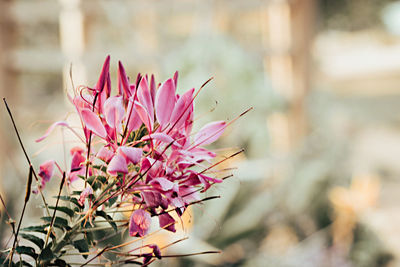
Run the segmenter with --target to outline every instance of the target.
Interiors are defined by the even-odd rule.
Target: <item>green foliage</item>
[[[73,246],[81,253],[84,253],[89,252],[89,248],[87,240],[83,239],[81,239],[73,242]],[[89,256],[86,254],[82,254],[82,255],[85,259]]]
[[[112,217],[104,212],[105,211],[99,210],[97,212],[96,210],[96,215],[102,217],[107,220],[107,221],[115,231],[116,233],[118,229],[116,223],[114,222]]]
[[[38,246],[39,249],[42,249],[44,246],[44,240],[43,240],[40,238],[34,235],[22,233],[21,232],[20,236],[27,240],[31,241],[33,243]]]

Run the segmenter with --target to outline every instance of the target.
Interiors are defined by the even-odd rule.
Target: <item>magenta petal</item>
[[[79,152],[75,152],[72,158],[71,165],[71,171],[75,171],[81,168],[81,163],[84,162],[85,162],[86,158]]]
[[[40,165],[38,174],[42,179],[42,184],[43,184],[49,181],[53,175],[55,162],[54,160],[49,160]]]
[[[223,132],[226,127],[226,122],[222,121],[215,121],[217,122],[212,122],[208,124],[201,128],[199,132],[195,135],[194,141],[194,145],[196,146],[201,145],[207,145],[212,143],[218,139],[222,134]]]
[[[128,171],[127,164],[125,159],[122,155],[116,154],[111,160],[109,164],[108,163],[107,172],[111,175],[117,175],[118,172],[123,173],[128,173]]]
[[[167,213],[163,213],[158,216],[159,218],[159,224],[161,228],[165,228],[167,230],[172,232],[176,232],[175,225],[175,221],[172,216]]]
[[[148,234],[151,223],[151,217],[149,213],[141,209],[138,210],[135,210],[131,215],[129,223],[129,232],[130,236],[135,236],[137,235],[142,237]]]
[[[125,156],[128,161],[134,163],[132,164],[136,164],[140,162],[142,155],[142,150],[141,148],[131,147],[122,146],[118,148],[118,152],[124,156]]]
[[[163,83],[160,87],[157,93],[156,98],[155,108],[158,121],[162,127],[166,125],[169,121],[173,110],[175,105],[175,88],[174,83],[172,79],[169,79]]]
[[[97,92],[101,92],[103,89],[106,82],[107,78],[109,74],[110,56],[108,55],[105,60],[100,76],[95,88]]]
[[[84,123],[85,126],[91,131],[98,136],[104,139],[107,137],[107,133],[103,125],[100,120],[100,119],[95,113],[88,109],[82,109],[81,112],[82,119]]]
[[[123,91],[123,95],[127,98],[131,96],[130,92],[131,92],[128,79],[124,68],[121,62],[119,60],[118,71],[118,85],[120,92],[121,95],[122,93],[121,91]]]
[[[162,204],[162,199],[163,199],[160,193],[158,192],[146,191],[142,191],[142,195],[145,202],[148,207],[155,208]]]
[[[62,126],[70,128],[70,127],[67,122],[63,121],[59,121],[54,123],[46,130],[46,131],[44,135],[36,140],[36,142],[39,142],[46,138],[54,129],[57,126]]]

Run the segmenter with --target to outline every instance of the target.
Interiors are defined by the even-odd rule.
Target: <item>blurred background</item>
[[[52,121],[63,119],[72,106],[67,101],[66,92],[72,90],[69,72],[71,65],[74,84],[95,85],[105,56],[111,54],[114,79],[118,60],[122,60],[131,78],[138,73],[155,73],[159,82],[173,75],[175,69],[180,72],[178,91],[198,87],[211,76],[215,78],[202,92],[197,101],[198,127],[212,119],[232,119],[251,106],[255,109],[230,127],[214,148],[228,147],[230,152],[243,146],[245,153],[226,164],[225,168],[235,167],[234,176],[206,194],[222,197],[194,208],[184,220],[184,229],[174,236],[159,236],[159,243],[190,235],[190,239],[172,247],[166,254],[179,254],[217,249],[224,253],[186,258],[173,258],[161,262],[158,266],[400,266],[400,1],[378,0],[173,0],[169,1],[121,0],[112,1],[100,0],[0,0],[0,95],[7,98],[29,154],[36,166],[48,158],[63,159],[60,130],[43,144],[35,143]],[[18,218],[23,203],[21,193],[28,172],[28,168],[5,110],[0,111],[0,172],[1,192],[13,217]],[[9,226],[4,223],[7,218],[3,211],[0,237],[4,244],[9,237]],[[41,212],[38,201],[29,205],[29,215],[36,219]]]

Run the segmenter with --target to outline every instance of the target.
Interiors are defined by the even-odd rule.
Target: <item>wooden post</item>
[[[61,8],[59,20],[60,36],[60,42],[61,50],[64,56],[64,65],[63,78],[64,84],[71,95],[73,95],[70,77],[70,68],[72,63],[72,68],[73,78],[75,86],[86,84],[86,70],[82,61],[82,57],[84,52],[84,18],[80,7],[81,1],[79,0],[60,0]]]
[[[306,134],[307,130],[306,116],[304,106],[304,100],[310,85],[309,78],[310,48],[312,39],[314,10],[314,0],[298,0],[294,1],[284,0],[275,0],[267,3],[263,14],[264,30],[263,37],[268,53],[265,59],[265,67],[272,84],[272,85],[279,95],[284,98],[286,109],[271,116],[268,122],[271,130],[272,148],[278,152],[287,152],[297,146]]]

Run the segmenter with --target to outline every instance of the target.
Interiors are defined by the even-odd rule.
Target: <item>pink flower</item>
[[[47,182],[49,182],[54,173],[54,169],[55,161],[53,160],[48,160],[41,164],[40,167],[38,175],[42,178],[42,186],[44,187]]]
[[[93,194],[93,189],[90,187],[86,187],[81,193],[78,202],[81,206],[83,206],[85,202],[85,199],[89,196]]]
[[[129,223],[129,232],[130,236],[134,236],[138,235],[139,236],[143,236],[147,235],[148,232],[151,224],[151,218],[150,214],[142,209],[139,209],[134,211],[131,215]]]

